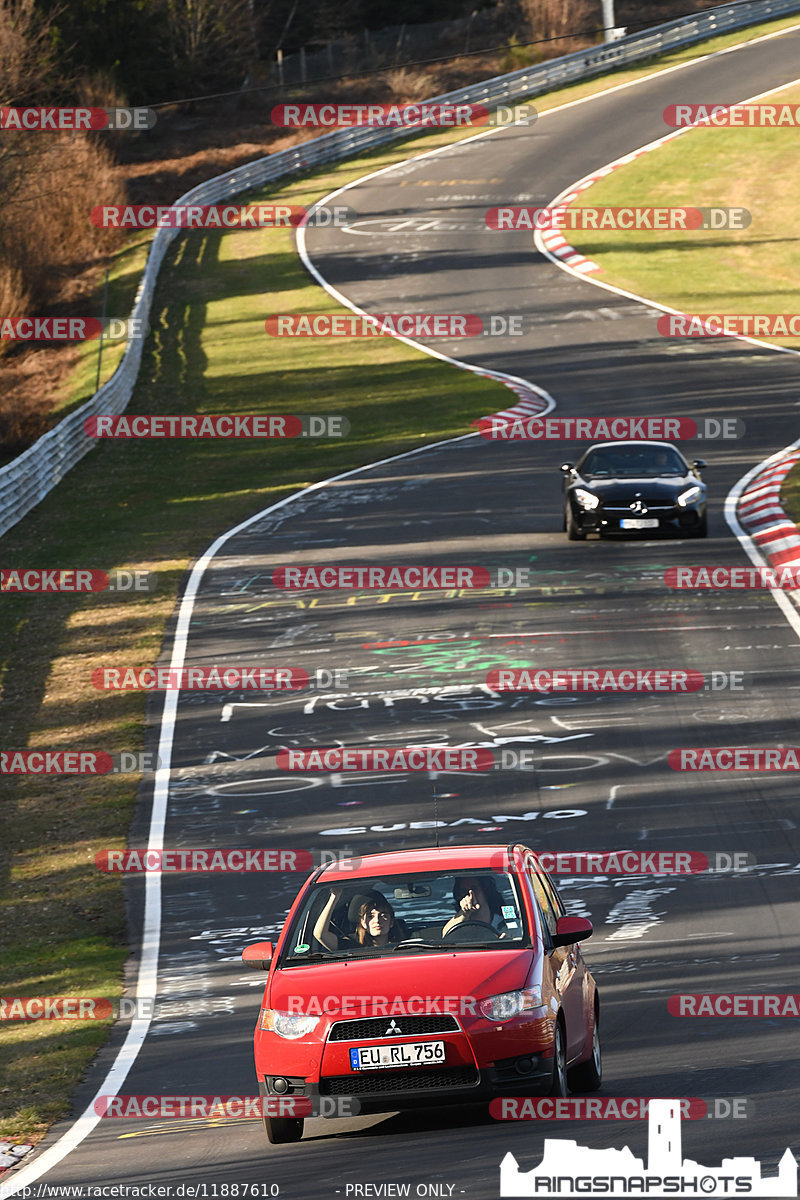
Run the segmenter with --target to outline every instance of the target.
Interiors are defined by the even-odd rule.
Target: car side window
[[[555,936],[558,911],[554,906],[552,896],[542,877],[532,863],[528,863],[527,870],[545,927],[551,936]]]
[[[547,893],[550,900],[551,906],[556,915],[556,918],[565,915],[566,910],[556,889],[547,873],[541,870],[539,870],[539,878],[543,887]]]

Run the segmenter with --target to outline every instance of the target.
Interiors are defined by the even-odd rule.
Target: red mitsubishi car
[[[520,844],[388,852],[328,865],[313,872],[293,904],[277,944],[260,943],[245,948],[242,958],[248,965],[269,971],[255,1035],[255,1065],[261,1096],[269,1099],[264,1123],[270,1143],[285,1143],[301,1139],[304,1113],[380,1112],[511,1096],[595,1091],[601,1084],[598,990],[578,944],[593,933],[590,921],[566,915],[561,899],[535,853]],[[335,1099],[355,1102],[349,1110]]]

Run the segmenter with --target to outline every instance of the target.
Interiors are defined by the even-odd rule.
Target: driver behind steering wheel
[[[456,914],[446,922],[442,930],[442,939],[451,931],[463,923],[488,925],[499,939],[506,936],[506,927],[501,919],[496,927],[492,920],[502,917],[500,896],[495,883],[491,877],[480,877],[456,877],[453,888],[453,899],[456,910]]]

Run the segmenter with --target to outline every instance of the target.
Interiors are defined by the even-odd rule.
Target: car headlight
[[[580,488],[575,488],[572,494],[583,509],[592,510],[598,507],[599,503],[599,498],[587,490]]]
[[[702,489],[697,486],[692,486],[684,492],[679,495],[677,499],[677,504],[684,507],[697,501],[702,494]]]
[[[286,1039],[297,1039],[308,1035],[314,1031],[319,1022],[320,1017],[300,1014],[287,1013],[270,1009],[262,1009],[259,1025],[261,1030],[271,1031]]]
[[[479,1006],[482,1014],[487,1018],[494,1021],[502,1021],[511,1019],[519,1015],[523,1012],[539,1008],[543,1005],[540,985],[523,990],[505,993],[482,1000]]]

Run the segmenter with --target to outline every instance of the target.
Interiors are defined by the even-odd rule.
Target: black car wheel
[[[560,1020],[556,1022],[554,1041],[553,1074],[549,1095],[557,1097],[566,1097],[568,1093],[568,1087],[566,1063],[566,1052],[563,1028]]]
[[[568,501],[565,507],[565,524],[568,540],[585,540],[587,534],[578,527],[572,511],[571,505]]]
[[[267,1139],[272,1144],[286,1144],[300,1141],[302,1137],[304,1128],[304,1120],[299,1118],[270,1117],[266,1115],[263,1119]]]
[[[690,532],[690,536],[698,538],[706,537],[708,532],[708,525],[707,514],[704,513],[697,523]]]
[[[591,1057],[586,1062],[580,1063],[568,1071],[568,1081],[570,1090],[581,1094],[598,1090],[602,1082],[602,1059],[597,1016],[595,1012]]]

